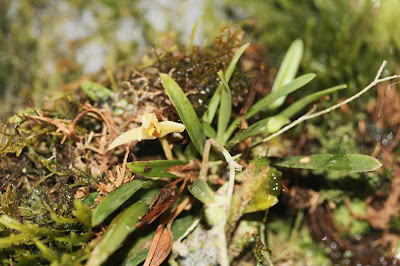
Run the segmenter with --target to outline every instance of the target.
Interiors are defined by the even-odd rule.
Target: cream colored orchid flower
[[[166,147],[165,147],[167,143],[164,137],[168,134],[176,132],[179,133],[183,132],[185,130],[185,126],[183,124],[169,121],[158,122],[155,113],[145,113],[142,117],[142,123],[141,127],[132,129],[124,133],[116,138],[111,144],[108,150],[110,150],[118,146],[126,143],[132,141],[139,140],[137,141],[146,140],[151,140],[159,138],[166,153],[167,157],[170,157],[167,154]]]

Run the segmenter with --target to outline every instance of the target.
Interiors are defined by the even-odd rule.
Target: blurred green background
[[[115,68],[118,64],[125,63],[132,65],[138,64],[143,55],[155,47],[162,49],[173,45],[172,39],[182,43],[189,43],[192,30],[197,21],[201,18],[194,41],[198,45],[204,45],[218,30],[221,24],[241,26],[246,32],[245,40],[262,46],[267,64],[278,67],[284,53],[294,39],[301,38],[305,43],[305,53],[300,72],[315,72],[319,76],[317,82],[313,82],[312,90],[322,89],[341,83],[349,84],[348,94],[358,91],[372,80],[376,71],[385,58],[389,61],[389,71],[393,70],[399,57],[400,45],[400,0],[371,1],[359,0],[308,0],[304,1],[282,0],[265,1],[261,0],[244,1],[236,0],[216,1],[174,0],[118,1],[102,0],[98,1],[24,0],[0,0],[0,79],[1,115],[2,121],[13,112],[15,107],[21,106],[32,99],[35,104],[42,104],[49,92],[59,89],[62,84],[76,80],[83,75],[92,74],[107,68]],[[363,98],[361,104],[369,99]]]

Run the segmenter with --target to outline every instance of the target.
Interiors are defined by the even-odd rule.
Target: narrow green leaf
[[[279,114],[279,115],[274,116],[263,119],[253,124],[246,129],[238,131],[225,146],[229,150],[235,145],[249,138],[258,134],[264,133],[266,135],[272,134],[278,131],[284,126],[290,123],[290,120],[286,117]]]
[[[188,189],[194,197],[204,203],[213,203],[215,200],[214,192],[213,191],[204,180],[198,179],[195,183],[189,186],[188,185]]]
[[[81,85],[81,86],[83,90],[88,96],[91,100],[96,101],[103,100],[103,101],[110,97],[112,97],[116,94],[113,91],[97,83],[90,81],[83,81]]]
[[[225,146],[225,148],[229,150],[230,149],[237,144],[251,137],[261,133],[266,132],[267,128],[267,124],[271,117],[267,117],[269,118],[263,119],[253,124],[246,129],[239,130],[229,141]]]
[[[116,189],[106,196],[99,204],[94,211],[92,218],[92,226],[96,226],[102,222],[112,213],[118,208],[136,192],[142,188],[146,188],[154,184],[154,181],[148,180],[141,180],[137,179],[127,183]]]
[[[217,89],[214,93],[208,105],[208,107],[205,113],[203,114],[202,121],[207,123],[211,124],[217,111],[219,104],[220,104],[221,94],[222,89],[223,85],[221,84],[220,84]]]
[[[237,63],[246,49],[250,46],[250,43],[248,43],[240,47],[233,57],[231,62],[226,71],[225,76],[227,82],[229,82],[231,78],[236,67]]]
[[[291,121],[289,119],[281,115],[277,115],[275,116],[269,117],[261,120],[253,124],[246,129],[238,131],[225,146],[226,149],[230,149],[237,144],[249,138],[262,133],[266,134],[270,133],[271,134],[276,132],[281,129],[285,125]]]
[[[297,114],[305,107],[311,103],[316,101],[322,97],[329,94],[334,92],[340,90],[347,88],[347,85],[343,84],[327,89],[314,93],[302,98],[291,105],[280,113],[280,115],[285,116],[289,118]]]
[[[180,87],[171,77],[164,73],[160,73],[160,77],[164,88],[169,97],[176,109],[182,121],[185,126],[190,138],[198,151],[201,155],[203,153],[206,137],[204,133],[198,118],[192,106],[189,101]]]
[[[275,101],[275,100],[283,95],[284,97],[292,92],[293,92],[309,83],[310,81],[316,77],[316,74],[311,73],[300,76],[289,83],[284,85],[278,90],[268,95],[250,107],[245,117],[247,119],[251,117],[259,112],[263,109],[269,107],[271,103]]]
[[[131,250],[128,255],[126,259],[122,264],[122,266],[136,266],[140,264],[146,259],[148,254],[150,250],[150,247],[148,247],[142,250],[140,249]]]
[[[226,81],[223,71],[219,71],[218,74],[221,79],[223,85],[224,85],[222,90],[221,93],[221,101],[218,119],[217,138],[218,142],[222,145],[224,145],[223,141],[223,137],[229,122],[231,116],[232,106],[230,88]]]
[[[231,140],[224,146],[228,149],[231,149],[235,145],[243,141],[248,138],[256,135],[262,133],[274,133],[281,129],[282,127],[290,122],[289,118],[301,111],[305,107],[311,103],[319,99],[324,96],[336,91],[347,88],[347,86],[343,84],[321,91],[314,93],[303,98],[299,100],[294,103],[277,115],[263,119],[253,124],[244,130],[239,130]]]
[[[193,223],[194,219],[195,221],[196,216],[192,215],[187,215],[183,217],[175,220],[172,225],[171,230],[171,231],[173,235],[173,240],[175,241],[181,237]]]
[[[290,123],[290,120],[286,117],[279,114],[271,117],[270,118],[267,122],[266,128],[267,126],[267,132],[271,134],[275,133],[281,129],[284,126]]]
[[[300,156],[288,157],[276,160],[273,164],[278,166],[290,168],[313,169],[320,169],[341,171],[360,172],[373,171],[381,167],[382,165],[379,161],[371,157],[366,155],[356,154],[314,154],[316,155],[304,156]]]
[[[248,119],[256,114],[263,109],[269,107],[269,105],[280,97],[287,95],[296,90],[302,87],[311,81],[316,75],[312,73],[306,74],[295,79],[289,83],[283,86],[280,90],[273,92],[262,99],[250,107],[248,111],[245,116],[246,119]],[[231,124],[228,129],[224,137],[224,141],[226,142],[236,129],[238,124],[241,122],[240,117],[237,117]]]
[[[165,171],[174,166],[179,165],[184,165],[188,162],[176,160],[154,160],[152,161],[136,161],[129,163],[127,163],[127,167],[129,168],[135,173],[148,177],[172,178],[176,178],[175,174],[165,172]]]
[[[205,135],[209,138],[216,138],[217,133],[216,133],[214,129],[210,124],[206,122],[202,122],[201,124],[203,128]]]
[[[204,114],[202,118],[202,121],[211,124],[213,120],[219,105],[220,101],[223,84],[220,84],[210,101],[208,105],[208,109],[207,110]],[[225,79],[228,84],[239,60],[243,53],[248,47],[251,44],[247,43],[239,48],[237,52],[235,54],[232,60],[225,73]]]
[[[280,67],[272,88],[272,91],[280,90],[280,88],[287,84],[294,79],[298,70],[303,54],[303,49],[304,45],[301,39],[297,39],[292,43],[287,52],[284,58]],[[283,96],[270,105],[270,109],[275,110],[283,104],[286,97]]]
[[[192,52],[194,48],[193,49],[193,44],[194,40],[197,30],[198,27],[200,23],[203,18],[204,17],[200,17],[197,21],[192,29],[190,40],[190,43],[189,48],[190,48]]]
[[[87,265],[95,266],[100,265],[112,254],[120,247],[125,239],[131,232],[135,230],[135,226],[146,213],[148,210],[148,204],[143,201],[138,201],[126,209],[115,218],[108,227],[106,232],[102,238],[99,244],[94,248],[88,261]]]
[[[187,160],[193,160],[197,157],[198,153],[193,143],[191,141],[187,146],[184,152],[184,154]]]
[[[138,230],[137,232],[134,232],[134,236],[131,237],[134,238],[134,239],[129,247],[130,249],[126,257],[122,263],[120,264],[123,266],[135,266],[140,264],[145,260],[150,249],[150,247],[145,243],[150,243],[154,237],[155,235],[155,231],[153,230],[147,230],[143,232]],[[156,189],[156,193],[152,196],[151,197],[147,203],[149,204],[152,202],[153,198],[159,191],[159,189]],[[149,196],[150,195],[146,195],[145,197]]]

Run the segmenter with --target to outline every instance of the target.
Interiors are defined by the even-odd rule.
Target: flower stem
[[[160,141],[166,157],[168,161],[169,160],[174,160],[174,157],[173,157],[171,149],[167,140],[165,137],[163,137],[159,138]]]

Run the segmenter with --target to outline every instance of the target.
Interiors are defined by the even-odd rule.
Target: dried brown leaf
[[[172,250],[173,236],[169,225],[160,225],[157,230],[147,258],[144,264],[144,266],[157,266],[161,264],[168,256]]]
[[[181,202],[172,212],[168,217],[164,215],[160,224],[158,227],[151,246],[148,255],[144,264],[144,266],[157,266],[161,264],[168,256],[172,249],[173,237],[171,230],[171,227],[174,220],[190,203],[190,198],[187,198]]]
[[[149,211],[143,218],[141,221],[143,223],[151,223],[155,220],[161,215],[167,211],[177,202],[178,198],[173,192],[171,189],[167,188],[162,188],[154,197],[152,203],[150,204]]]

